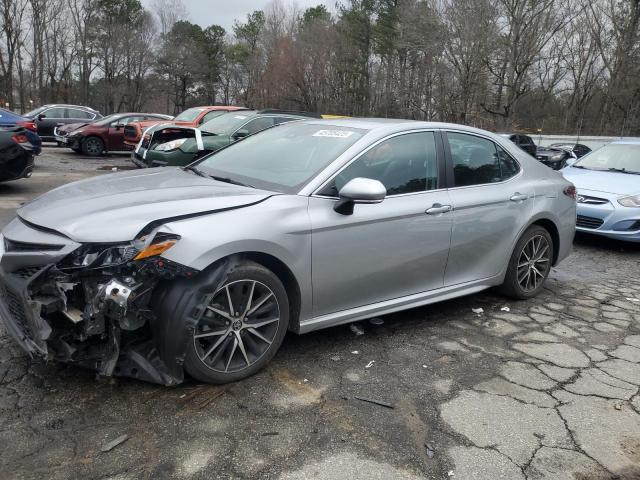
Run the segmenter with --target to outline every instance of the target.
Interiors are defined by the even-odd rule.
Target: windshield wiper
[[[199,170],[194,166],[192,166],[188,165],[181,168],[185,171],[187,171],[185,170],[191,171],[199,176],[207,178],[206,177],[208,176],[203,173],[203,172]]]
[[[615,168],[611,167],[613,168],[608,168],[608,171],[616,172],[621,173],[632,174],[636,175],[640,175],[640,172],[627,170],[624,168]]]
[[[222,177],[213,175],[209,175],[209,177],[215,180],[226,183],[253,188],[257,188],[252,185],[237,181],[227,177]]]

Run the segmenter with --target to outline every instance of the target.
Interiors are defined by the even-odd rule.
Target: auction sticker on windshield
[[[347,138],[353,135],[354,131],[331,130],[320,130],[311,136],[318,137],[343,138]]]

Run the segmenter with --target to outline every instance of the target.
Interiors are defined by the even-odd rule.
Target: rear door
[[[129,123],[143,121],[145,117],[143,116],[131,116],[127,117],[123,117],[110,123],[108,131],[108,142],[106,146],[107,150],[112,151],[121,151],[125,150],[124,143],[124,127]]]
[[[535,192],[532,184],[523,183],[519,164],[503,149],[489,138],[474,134],[450,131],[445,134],[445,151],[448,157],[449,191],[453,208],[453,224],[449,257],[443,285],[449,286],[492,277],[501,272],[511,254],[512,246],[517,236],[531,216]]]
[[[444,185],[444,169],[441,138],[438,132],[426,131],[392,136],[374,145],[354,160],[310,198],[309,213],[312,224],[312,271],[314,316],[320,316],[410,295],[442,287],[449,246],[452,220],[449,195]],[[333,209],[339,190],[350,180],[359,177],[380,180],[387,189],[387,197],[380,204],[357,204],[350,215],[339,214]]]

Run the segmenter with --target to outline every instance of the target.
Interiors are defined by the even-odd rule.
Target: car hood
[[[565,167],[562,171],[563,176],[575,185],[578,190],[589,190],[597,192],[603,192],[618,195],[634,195],[640,192],[640,176],[636,175],[614,172],[589,170],[571,167]]]
[[[545,156],[552,156],[558,154],[566,153],[565,151],[560,149],[550,148],[538,147],[536,151],[536,155]]]
[[[133,240],[139,232],[151,222],[185,216],[191,216],[242,207],[258,203],[270,197],[275,193],[215,181],[181,169],[165,167],[110,174],[72,183],[55,189],[31,201],[17,211],[19,217],[34,225],[57,231],[78,242],[119,242]]]
[[[75,123],[69,124],[59,127],[58,128],[58,132],[63,133],[68,133],[75,130],[82,128],[92,123],[93,122],[86,122],[82,123]]]

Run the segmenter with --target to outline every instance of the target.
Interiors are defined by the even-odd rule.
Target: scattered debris
[[[367,369],[372,367],[375,362],[375,360],[371,360],[365,367],[366,369],[367,367]]]
[[[472,312],[476,314],[482,314],[484,312],[483,308],[472,308]]]
[[[374,318],[369,319],[369,323],[373,325],[379,326],[384,324],[384,320],[378,317],[374,317]]]
[[[358,324],[351,324],[349,327],[352,333],[358,336],[364,335],[364,329]]]
[[[127,434],[124,434],[119,437],[110,442],[109,442],[105,444],[101,447],[101,451],[106,453],[128,440],[128,438],[129,438]]]
[[[425,443],[426,451],[427,455],[429,458],[433,458],[435,456],[436,450],[431,444]]]
[[[622,409],[622,405],[618,403],[616,403],[615,405],[614,403],[614,407],[616,410],[620,410]]]
[[[263,436],[275,436],[279,435],[279,432],[274,431],[272,432],[264,432],[260,435]]]
[[[359,355],[357,354],[361,353],[357,350],[350,352],[355,355]]]
[[[115,172],[116,171],[118,171],[118,168],[117,167],[113,167],[111,170]]]
[[[308,381],[309,380],[305,378],[304,380],[303,378],[303,383],[307,383]]]
[[[449,471],[448,471],[447,475],[450,477],[453,477],[455,475],[453,470]]]
[[[181,398],[181,399],[186,397],[186,394],[182,394],[179,398]]]
[[[428,367],[425,363],[424,365],[423,363],[422,368],[428,368]]]
[[[507,306],[505,306],[501,308],[501,311],[508,312],[510,311],[510,308]]]
[[[395,406],[389,403],[382,401],[365,397],[358,396],[354,396],[354,398],[361,401],[378,405],[386,408],[393,409],[395,408]]]
[[[626,298],[626,300],[634,302],[640,302],[640,299],[631,297],[627,297],[629,298]]]

